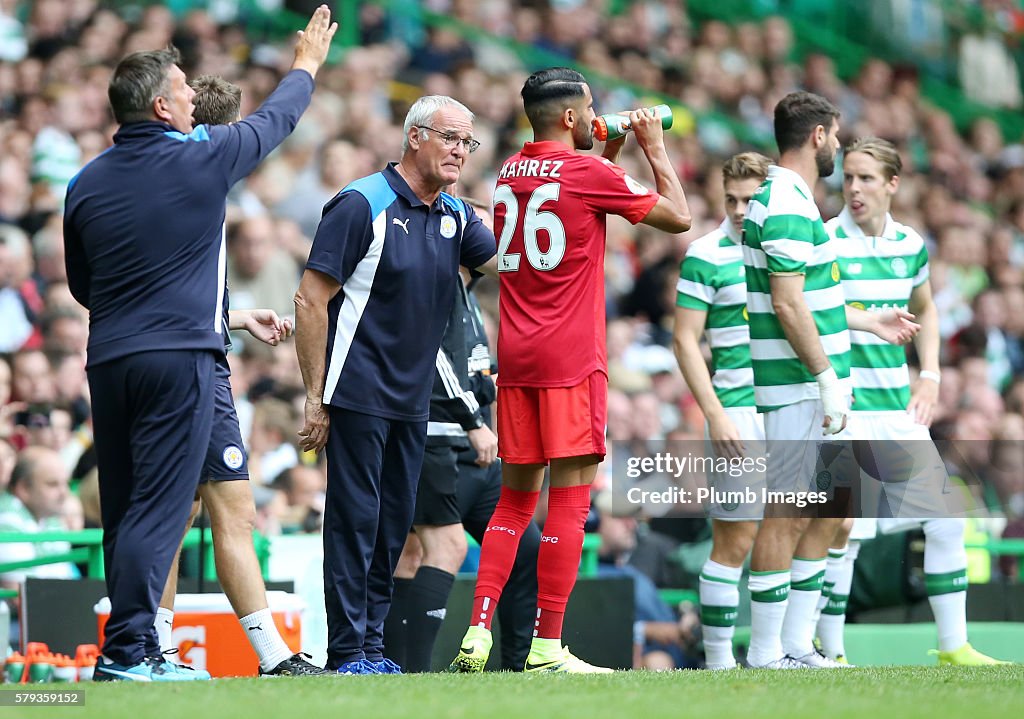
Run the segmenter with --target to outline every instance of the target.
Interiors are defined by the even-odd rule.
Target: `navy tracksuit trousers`
[[[213,414],[214,352],[181,350],[140,352],[88,368],[99,477],[106,583],[111,606],[102,652],[110,660],[128,666],[141,662],[144,657],[160,655],[154,621],[159,600],[191,509],[210,438]]]
[[[328,629],[327,668],[334,669],[346,662],[364,659],[379,661],[383,658],[383,624],[390,608],[393,589],[393,573],[413,521],[416,491],[426,440],[426,422],[398,421],[329,406],[330,424],[327,446],[328,485],[323,529],[325,594]]]

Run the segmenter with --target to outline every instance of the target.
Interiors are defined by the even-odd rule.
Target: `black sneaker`
[[[285,660],[269,671],[264,671],[261,666],[259,670],[259,677],[302,676],[324,676],[332,674],[310,663],[307,659],[311,658],[310,654],[301,653],[298,653]]]

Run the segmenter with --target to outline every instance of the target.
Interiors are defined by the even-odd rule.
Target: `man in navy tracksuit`
[[[244,121],[228,126],[192,128],[192,89],[188,86],[174,50],[134,53],[117,65],[108,92],[119,127],[112,147],[84,168],[68,187],[64,221],[67,274],[72,295],[90,311],[88,370],[99,472],[107,587],[112,606],[96,680],[174,681],[194,679],[200,674],[163,660],[153,625],[157,605],[196,491],[211,434],[215,359],[225,351],[222,308],[225,257],[223,227],[227,192],[289,134],[310,101],[315,73],[323,61],[337,25],[331,25],[327,8],[321,5],[300,38],[292,70],[261,107]]]
[[[406,117],[402,160],[377,173],[353,182],[326,205],[296,297],[296,347],[306,389],[305,426],[299,433],[303,450],[327,449],[328,487],[324,519],[325,593],[328,627],[328,668],[351,674],[398,671],[383,655],[383,625],[392,600],[393,572],[412,523],[416,487],[423,456],[431,388],[438,348],[453,304],[459,265],[477,269],[496,254],[496,240],[468,205],[440,190],[457,182],[465,159],[479,144],[473,137],[473,113],[449,97],[427,96],[415,102]]]

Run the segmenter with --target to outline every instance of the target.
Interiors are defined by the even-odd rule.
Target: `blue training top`
[[[496,240],[470,206],[444,192],[428,207],[412,191],[393,165],[351,183],[326,205],[306,267],[326,274],[344,286],[328,305],[328,328],[324,403],[385,418],[406,421],[427,421],[436,356],[453,303],[459,264],[476,269],[496,254]]]
[[[315,84],[307,71],[291,71],[259,109],[237,124],[216,126],[200,125],[188,136],[159,121],[124,124],[114,136],[114,145],[84,167],[69,184],[64,215],[64,235],[68,281],[74,299],[90,310],[88,365],[92,366],[138,352],[157,350],[199,350],[224,351],[227,329],[223,321],[225,262],[224,224],[226,195],[231,186],[247,175],[289,134],[309,103]]]

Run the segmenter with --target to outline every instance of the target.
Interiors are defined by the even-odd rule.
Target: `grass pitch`
[[[268,680],[236,679],[180,684],[111,683],[49,686],[45,688],[82,688],[86,690],[85,708],[0,708],[0,715],[31,717],[95,717],[105,719],[146,719],[153,717],[212,719],[255,719],[263,717],[337,719],[439,718],[454,719],[574,719],[684,717],[719,719],[774,717],[821,719],[880,719],[894,716],[903,719],[1003,719],[1018,715],[1024,704],[1024,665],[1001,667],[969,668],[892,667],[818,671],[648,672],[620,672],[609,676],[493,674],[473,675],[358,676]]]

